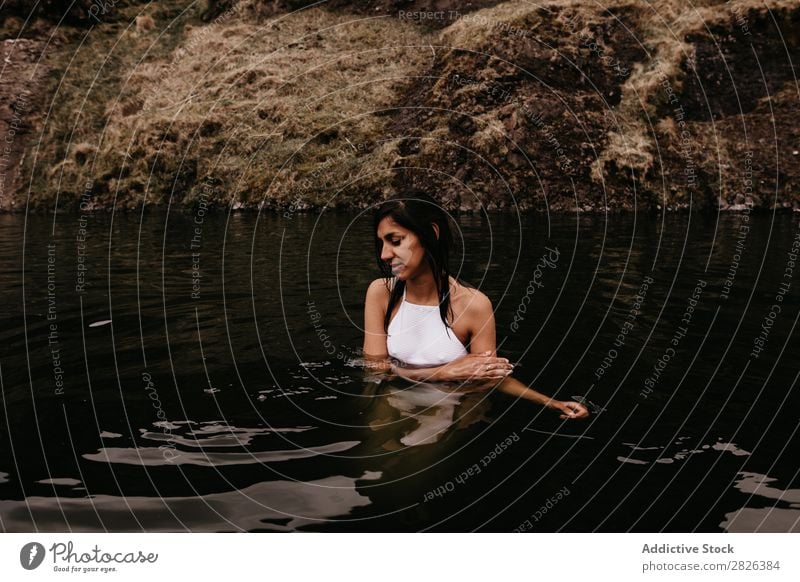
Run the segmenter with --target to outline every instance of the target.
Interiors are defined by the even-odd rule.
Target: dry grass
[[[423,37],[415,26],[401,26],[387,18],[372,19],[314,9],[289,18],[255,21],[246,9],[223,23],[188,27],[178,49],[131,66],[117,94],[104,96],[102,117],[108,120],[108,127],[84,124],[77,129],[65,158],[54,166],[47,187],[75,193],[81,192],[87,173],[109,187],[105,199],[118,193],[130,206],[139,204],[147,192],[147,203],[162,203],[171,193],[174,202],[191,202],[201,194],[203,181],[224,186],[218,201],[257,204],[264,200],[317,204],[329,195],[328,189],[358,176],[368,154],[391,161],[393,148],[380,143],[382,118],[372,113],[394,105],[398,88],[430,59],[430,50],[419,48]],[[142,29],[131,44],[145,42],[143,35],[157,35],[162,22],[153,29]],[[98,149],[88,168],[85,161],[87,143]],[[377,177],[365,183],[380,184]]]
[[[125,18],[135,24],[127,31],[108,24],[96,28],[78,52],[62,54],[62,69],[71,61],[58,94],[37,155],[37,163],[48,171],[35,170],[33,202],[49,203],[57,191],[63,201],[79,198],[89,178],[97,206],[194,202],[208,191],[204,184],[215,184],[214,201],[225,204],[310,206],[324,203],[339,186],[358,179],[358,188],[343,197],[348,203],[389,188],[392,169],[405,163],[396,142],[386,139],[386,116],[374,112],[405,105],[402,97],[415,76],[445,74],[430,65],[448,65],[428,43],[512,56],[522,41],[498,31],[503,25],[534,33],[545,25],[551,38],[577,46],[577,33],[601,29],[622,13],[648,56],[632,66],[630,74],[622,83],[619,103],[610,110],[612,123],[601,120],[598,133],[606,138],[591,166],[590,180],[603,181],[610,163],[646,176],[654,167],[653,123],[665,136],[676,133],[657,113],[665,104],[664,82],[680,93],[687,63],[691,66],[695,54],[685,35],[714,23],[735,21],[734,12],[793,7],[797,0],[706,0],[689,6],[682,0],[647,2],[628,0],[553,0],[542,3],[514,0],[478,11],[440,31],[429,31],[391,17],[373,18],[315,8],[288,15],[271,16],[266,3],[241,0],[235,13],[223,15],[216,23],[201,23],[199,7],[164,29],[186,3],[170,0],[146,7],[126,7]],[[506,133],[528,131],[508,118],[510,106],[479,107],[479,93],[515,70],[494,60],[491,65],[474,69],[476,84],[442,90],[443,78],[433,85],[446,108],[455,97],[474,118],[476,129],[464,144],[495,162],[507,152]],[[433,119],[423,131],[430,139],[421,142],[419,154],[435,165],[446,157],[444,143],[452,139],[445,117]],[[528,52],[539,58],[564,58],[557,50],[537,48]]]
[[[638,35],[637,40],[647,52],[647,60],[635,64],[623,87],[620,103],[612,112],[614,128],[608,132],[606,145],[591,167],[594,181],[601,182],[610,161],[620,168],[628,168],[641,178],[653,169],[654,153],[651,126],[659,122],[656,110],[666,99],[665,82],[676,94],[681,93],[685,63],[693,64],[694,57],[693,46],[685,40],[687,33],[701,31],[714,24],[735,21],[738,14],[747,14],[752,10],[778,9],[796,7],[796,0],[709,0],[689,2],[682,0],[662,0],[656,3],[633,2],[629,0],[557,0],[541,3],[519,0],[508,2],[477,12],[472,20],[467,19],[457,22],[442,33],[443,43],[455,47],[492,51],[498,48],[497,27],[504,22],[523,30],[535,30],[544,18],[557,19],[566,31],[573,27],[575,34],[586,32],[608,18],[608,14],[631,8],[636,16],[634,23]],[[492,125],[493,111],[482,115],[485,129],[481,131],[481,144],[494,147],[498,138],[492,139],[486,134],[494,128],[502,134],[502,128]]]
[[[55,32],[59,47],[49,58],[49,85],[40,122],[42,133],[35,146],[35,155],[26,156],[25,173],[31,177],[30,203],[34,205],[51,205],[57,194],[61,195],[59,203],[67,205],[83,193],[87,179],[95,182],[94,192],[108,192],[118,168],[100,155],[108,140],[118,136],[108,115],[111,105],[123,94],[127,75],[144,60],[166,59],[181,39],[181,31],[186,21],[193,16],[191,12],[172,24],[173,33],[161,36],[158,29],[136,28],[136,16],[150,16],[160,23],[173,20],[182,10],[181,2],[162,2],[156,7],[127,6],[119,10],[123,15],[119,22],[102,24],[91,31],[60,26]]]
[[[593,165],[593,177],[600,182],[610,161],[628,168],[641,178],[653,169],[654,159],[652,126],[658,122],[656,108],[667,101],[666,83],[677,94],[681,93],[684,71],[683,65],[687,62],[689,70],[695,66],[695,56],[693,46],[685,40],[687,34],[703,30],[712,25],[735,21],[738,14],[746,14],[751,10],[778,9],[798,6],[795,0],[732,0],[725,2],[717,0],[689,3],[679,0],[666,0],[649,5],[650,9],[642,11],[638,25],[642,33],[641,43],[648,48],[648,60],[636,65],[630,77],[623,86],[621,103],[615,117],[619,128],[610,132],[607,146]],[[715,149],[721,150],[718,140]],[[727,152],[721,151],[723,157],[727,157]]]

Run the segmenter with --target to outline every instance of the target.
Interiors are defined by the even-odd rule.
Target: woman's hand
[[[589,411],[584,405],[574,401],[560,401],[549,397],[529,387],[512,377],[506,377],[498,386],[499,391],[514,397],[526,399],[538,404],[561,412],[560,419],[582,419],[589,416]]]
[[[503,379],[513,371],[513,367],[508,359],[494,356],[490,350],[482,353],[469,354],[442,366],[437,374],[441,380],[461,381],[465,380],[474,381]]]
[[[584,405],[574,401],[562,401],[552,400],[548,403],[550,407],[563,412],[560,416],[561,419],[581,419],[589,416],[589,411]]]

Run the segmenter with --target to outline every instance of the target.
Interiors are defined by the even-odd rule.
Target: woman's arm
[[[374,361],[385,360],[388,356],[386,336],[386,332],[383,325],[390,292],[385,279],[376,279],[369,286],[366,294],[364,312],[364,335],[363,352],[365,359],[369,359]]]
[[[373,369],[390,371],[408,380],[417,382],[428,381],[496,380],[505,376],[504,370],[510,371],[510,365],[505,358],[498,358],[492,354],[470,354],[442,366],[423,368],[407,368],[388,362],[387,337],[383,324],[390,293],[385,279],[376,279],[370,285],[367,291],[365,300],[363,353],[366,366]]]
[[[496,389],[512,396],[526,399],[546,407],[554,409],[561,412],[560,418],[564,419],[575,418],[584,418],[589,416],[588,409],[583,405],[574,401],[559,401],[551,398],[527,386],[515,378],[509,377],[503,380],[497,385]]]
[[[504,393],[520,398],[526,399],[546,407],[561,411],[560,418],[586,418],[589,414],[585,406],[573,401],[559,401],[549,397],[527,386],[515,378],[505,374],[495,388]],[[472,313],[471,318],[474,328],[471,344],[472,351],[484,351],[489,354],[496,355],[496,335],[494,315],[490,300],[481,293],[476,293],[477,297],[471,302]]]
[[[420,382],[461,381],[489,381],[493,385],[499,380],[506,377],[511,371],[511,366],[507,359],[494,356],[489,352],[478,354],[469,354],[446,364],[437,367],[419,368],[406,368],[393,364],[391,366],[392,371],[398,375],[408,380]]]

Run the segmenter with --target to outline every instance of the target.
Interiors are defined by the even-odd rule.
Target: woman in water
[[[562,419],[585,418],[590,413],[579,402],[554,400],[530,388],[510,376],[512,367],[508,359],[497,356],[495,323],[491,302],[484,294],[452,276],[449,270],[449,254],[452,238],[446,213],[427,194],[415,193],[389,199],[378,208],[374,217],[377,261],[384,277],[372,282],[367,291],[365,305],[365,332],[363,352],[370,366],[390,369],[392,373],[413,382],[469,382],[470,387],[495,387],[505,393],[527,399],[558,411]]]

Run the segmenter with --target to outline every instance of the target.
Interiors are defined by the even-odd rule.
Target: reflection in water
[[[691,455],[704,453],[710,450],[729,453],[735,456],[750,456],[751,453],[740,448],[736,444],[718,441],[711,445],[705,444],[699,447],[691,448],[684,447],[677,449],[687,437],[679,437],[671,446],[641,446],[630,443],[621,443],[631,449],[634,454],[623,456],[618,456],[617,460],[622,463],[637,465],[647,465],[653,462],[661,464],[671,464],[677,461],[682,461]],[[641,459],[636,456],[650,457],[647,459]]]
[[[165,429],[169,429],[169,433],[165,432],[154,432],[141,429],[142,437],[150,440],[167,442],[192,447],[233,447],[249,445],[256,436],[280,433],[288,433],[305,432],[315,428],[310,426],[305,427],[261,428],[240,428],[229,424],[223,421],[214,421],[198,423],[190,421],[178,421],[176,422],[158,422],[153,425]],[[186,431],[187,437],[176,435],[171,431],[179,428],[183,425],[189,426],[199,424],[200,428]]]
[[[168,443],[159,447],[144,447],[126,448],[104,447],[95,452],[82,455],[86,460],[118,464],[149,466],[174,465],[224,466],[285,461],[341,452],[359,445],[358,441],[335,442],[317,446],[302,447],[280,450],[248,450],[243,448],[251,445],[256,436],[290,433],[302,433],[315,429],[311,426],[291,427],[241,428],[222,421],[195,422],[191,421],[179,421],[169,422],[161,421],[152,424],[163,431],[157,432],[139,429],[143,438],[154,441]],[[209,451],[210,448],[238,447],[245,450],[239,453]],[[184,451],[177,446],[196,448],[201,451]],[[183,429],[183,434],[176,433]],[[291,445],[291,440],[284,443]]]
[[[258,530],[291,531],[303,526],[347,514],[355,508],[369,504],[369,500],[356,491],[356,479],[340,476],[335,476],[308,482],[274,481],[259,483],[236,491],[187,497],[151,497],[98,495],[80,499],[44,497],[30,497],[25,501],[0,501],[0,513],[5,530],[11,532],[28,531],[55,532],[59,531],[86,532],[110,530],[115,531],[138,531],[161,532],[186,530],[219,531],[249,531]],[[359,479],[368,481],[380,478],[380,473],[366,473]]]
[[[484,420],[489,407],[484,390],[472,392],[444,385],[392,383],[385,378],[366,384],[369,403],[364,421],[368,429],[368,442],[346,441],[268,451],[253,446],[255,438],[282,433],[313,433],[314,427],[255,428],[237,427],[221,421],[196,422],[180,421],[153,423],[163,432],[141,429],[142,438],[157,442],[169,442],[174,448],[167,457],[162,447],[105,447],[81,457],[87,460],[103,463],[168,468],[172,465],[189,465],[209,467],[287,462],[356,449],[364,465],[360,479],[338,475],[315,480],[299,481],[278,480],[258,483],[232,491],[195,496],[157,497],[97,495],[81,498],[31,496],[25,501],[0,501],[0,512],[6,531],[94,531],[106,529],[117,531],[172,531],[181,529],[211,531],[265,530],[289,531],[338,517],[344,519],[356,508],[370,505],[372,496],[383,496],[376,488],[381,482],[407,478],[429,466],[443,455],[443,450],[432,445],[446,441],[450,434]],[[55,479],[48,482],[74,484],[79,482],[72,479]],[[221,452],[213,449],[239,447],[242,452]],[[418,496],[415,488],[411,487],[412,496]]]
[[[334,442],[316,446],[301,447],[279,450],[249,450],[244,448],[252,444],[255,437],[288,433],[302,433],[315,429],[311,426],[289,427],[242,428],[221,421],[195,422],[187,420],[170,422],[161,421],[152,424],[163,431],[157,432],[140,429],[142,437],[148,440],[167,443],[158,447],[137,447],[133,448],[103,447],[96,452],[83,454],[84,459],[106,463],[148,466],[174,465],[219,466],[279,462],[341,452],[357,446],[359,441]],[[207,449],[234,447],[241,448],[244,452],[214,452]],[[179,449],[179,447],[201,449],[200,451]],[[285,444],[294,444],[287,440]]]
[[[242,453],[182,452],[171,452],[165,456],[165,449],[148,447],[128,448],[102,448],[97,453],[81,455],[87,460],[111,463],[147,466],[160,466],[166,463],[174,465],[221,466],[278,462],[340,452],[350,449],[359,444],[356,440],[329,444],[317,447],[272,451],[261,451]]]
[[[417,426],[405,432],[398,440],[402,444],[409,447],[435,443],[443,437],[449,429],[459,421],[458,426],[463,427],[483,419],[486,406],[478,407],[476,402],[467,398],[464,392],[446,391],[432,384],[419,384],[405,389],[388,388],[386,392],[386,404],[396,410],[401,418],[410,418],[416,420]]]
[[[461,399],[458,395],[445,393],[432,386],[421,386],[407,391],[397,390],[391,392],[386,398],[388,404],[399,411],[401,415],[416,420],[417,426],[400,437],[399,442],[407,446],[415,446],[434,443],[439,440],[443,433],[451,426],[456,407]]]
[[[740,478],[734,486],[744,493],[756,498],[775,500],[780,503],[787,504],[789,508],[774,506],[763,508],[753,508],[745,507],[736,511],[725,514],[725,519],[719,526],[730,532],[800,532],[800,489],[792,489],[782,490],[768,484],[778,480],[757,473],[741,472]]]
[[[387,471],[364,470],[358,479],[339,475],[311,481],[271,481],[259,483],[234,491],[195,496],[157,498],[133,496],[94,495],[86,498],[30,497],[25,501],[0,501],[0,511],[6,531],[97,531],[105,528],[116,531],[171,531],[184,529],[210,531],[266,530],[289,531],[326,519],[345,518],[355,508],[369,505],[381,481],[406,478],[427,467],[443,454],[434,444],[445,441],[451,433],[485,420],[489,406],[485,390],[471,392],[443,385],[390,382],[384,377],[377,382],[365,384],[370,401],[364,421],[371,435],[369,442],[347,441],[279,450],[248,450],[256,437],[278,433],[313,431],[313,427],[263,428],[245,428],[229,425],[223,421],[154,423],[162,432],[140,430],[143,438],[157,442],[168,441],[177,447],[167,459],[163,449],[155,447],[119,448],[108,447],[81,456],[85,459],[103,463],[148,466],[193,465],[203,467],[216,467],[245,464],[286,462],[358,448],[366,466],[374,465]],[[219,447],[246,447],[245,452],[221,452],[210,450]]]
[[[48,485],[62,486],[69,487],[75,487],[81,484],[81,481],[71,478],[51,478],[37,481],[37,483]]]
[[[739,474],[743,477],[735,484],[735,487],[745,493],[761,496],[786,502],[800,507],[800,489],[793,489],[783,490],[773,487],[767,484],[778,480],[756,473],[743,472]]]
[[[491,407],[485,390],[472,391],[447,384],[409,383],[399,379],[379,379],[366,383],[369,405],[363,412],[363,424],[369,429],[360,451],[368,468],[383,473],[379,482],[362,484],[360,491],[369,496],[374,506],[403,512],[410,521],[428,521],[432,507],[422,502],[424,493],[440,482],[443,475],[455,470],[454,462],[461,471],[460,461],[450,459],[476,434],[470,427],[488,426],[486,415]]]
[[[195,496],[158,497],[97,495],[82,498],[30,496],[26,501],[0,501],[0,513],[6,531],[94,531],[106,529],[117,531],[171,531],[184,529],[208,531],[268,530],[289,531],[327,519],[346,518],[354,508],[368,506],[386,471],[390,480],[406,477],[429,466],[443,452],[432,445],[445,440],[450,432],[484,420],[488,405],[484,392],[466,392],[442,385],[391,382],[366,383],[369,402],[366,419],[368,443],[355,440],[291,447],[290,433],[315,434],[313,426],[251,428],[234,426],[223,421],[177,421],[152,423],[158,430],[139,429],[142,438],[159,443],[169,443],[170,450],[163,447],[102,447],[97,452],[80,455],[85,460],[109,464],[168,468],[173,465],[208,467],[283,463],[357,449],[364,466],[359,479],[337,475],[316,480],[296,481],[285,480],[261,482],[232,491]],[[256,439],[280,436],[281,450],[268,450]],[[73,485],[81,483],[71,478],[47,479],[48,484]],[[240,449],[235,452],[217,450],[231,447]],[[117,437],[106,431],[104,437]]]
[[[377,439],[382,441],[381,447],[385,450],[400,450],[404,447],[414,447],[433,444],[445,439],[449,432],[467,427],[484,420],[490,407],[486,389],[443,383],[407,383],[400,380],[390,380],[371,375],[366,391],[367,395],[372,395],[373,401],[365,422],[376,434]]]
[[[606,408],[603,407],[589,400],[583,396],[579,395],[572,395],[571,399],[582,404],[584,404],[592,415],[597,415],[606,412]]]
[[[499,395],[453,392],[450,386],[411,385],[375,374],[363,383],[362,367],[347,365],[361,343],[364,292],[377,273],[364,254],[374,243],[372,228],[347,212],[294,217],[290,227],[282,217],[250,214],[205,216],[202,299],[192,301],[192,216],[154,211],[141,216],[98,214],[91,216],[92,244],[85,259],[93,284],[78,296],[74,224],[43,215],[0,216],[0,302],[11,307],[0,314],[3,411],[0,425],[0,528],[33,528],[24,500],[27,496],[42,527],[89,529],[203,530],[272,527],[341,530],[412,531],[427,529],[510,531],[568,482],[572,494],[538,524],[544,531],[621,531],[631,528],[717,531],[723,518],[727,529],[795,529],[797,501],[778,500],[776,483],[762,483],[756,494],[730,487],[744,469],[785,478],[796,470],[789,454],[774,460],[771,451],[796,449],[797,358],[791,358],[799,296],[788,292],[760,360],[747,357],[773,302],[800,219],[797,214],[752,216],[748,252],[741,254],[734,287],[725,301],[719,299],[733,260],[741,220],[735,216],[619,217],[511,215],[461,216],[460,274],[493,299],[501,354],[518,363],[514,376],[553,395],[582,401],[595,413],[583,424],[562,422],[550,411]],[[642,384],[669,346],[698,278],[708,281],[707,292],[696,305],[691,328],[661,378],[660,389],[641,399]],[[569,259],[536,294],[517,333],[509,329],[543,247],[557,247]],[[523,441],[452,495],[425,503],[424,493],[456,478],[516,430]],[[57,323],[64,391],[55,393],[48,313],[48,246],[56,245]],[[599,379],[595,373],[626,322],[645,276],[655,280],[613,365]],[[312,300],[331,342],[325,345],[307,311]],[[330,490],[313,484],[342,483],[340,503]],[[308,525],[302,519],[329,519],[332,523]],[[83,482],[75,488],[60,484],[64,478]],[[271,509],[246,501],[246,492]],[[145,372],[158,393],[145,387]],[[686,500],[676,515],[675,499]]]

